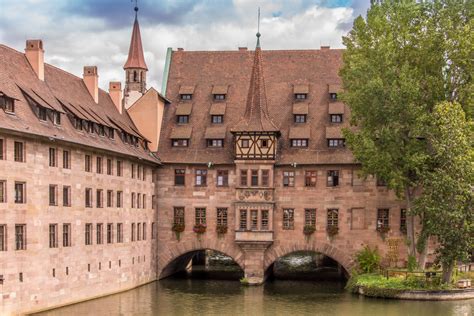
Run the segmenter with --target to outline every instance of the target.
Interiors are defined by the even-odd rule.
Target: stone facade
[[[7,231],[5,249],[0,252],[0,273],[2,280],[0,302],[0,314],[28,312],[70,303],[124,290],[155,280],[156,274],[156,238],[152,237],[152,227],[157,220],[152,201],[154,194],[153,165],[98,149],[77,146],[35,137],[28,138],[2,132],[0,136],[6,146],[4,159],[0,161],[0,181],[5,181],[6,201],[0,204],[0,225],[6,225]],[[15,226],[19,224],[26,224],[26,250],[16,250],[16,239]],[[26,183],[26,203],[15,203],[14,182]],[[146,223],[146,238],[141,227],[140,241],[131,241],[131,223]],[[14,141],[23,143],[25,147],[25,162],[14,162]],[[146,174],[145,180],[131,178],[131,164],[143,166]],[[131,203],[132,192],[146,196],[146,205],[132,208]],[[71,186],[71,206],[63,206],[62,186]],[[50,248],[50,224],[57,224],[57,247]],[[49,185],[58,185],[57,205],[50,206]],[[64,247],[63,224],[71,224],[70,246]],[[92,245],[85,245],[85,223],[92,223]],[[56,148],[57,167],[49,166],[49,148]],[[92,208],[85,207],[85,188],[92,188]],[[70,151],[70,169],[63,168],[63,150]],[[92,172],[85,172],[85,154],[92,156]],[[96,189],[103,189],[103,207],[97,207]],[[97,223],[103,224],[102,244],[97,244]],[[113,190],[113,207],[107,207],[107,190]],[[123,224],[123,241],[118,243],[117,223]],[[123,176],[116,176],[117,159],[123,162]],[[107,233],[107,224],[113,224],[112,242],[108,244]],[[113,159],[113,175],[107,175],[107,159]],[[117,191],[123,191],[123,207],[117,207]],[[97,157],[102,157],[102,175],[96,172]]]

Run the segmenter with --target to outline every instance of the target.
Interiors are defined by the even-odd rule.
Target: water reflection
[[[184,279],[172,278],[149,284],[130,291],[46,312],[38,315],[184,315],[329,315],[373,316],[378,315],[394,316],[398,315],[409,316],[447,316],[451,315],[462,316],[471,316],[474,309],[474,300],[447,302],[403,301],[362,298],[345,292],[342,283],[328,282],[283,281],[277,280],[269,282],[261,287],[242,287],[237,281]]]

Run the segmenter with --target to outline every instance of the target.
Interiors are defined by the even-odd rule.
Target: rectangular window
[[[66,150],[63,150],[63,168],[66,169],[71,169],[71,163],[70,152]]]
[[[337,93],[330,93],[330,98],[332,101],[337,100]]]
[[[136,202],[136,195],[133,191],[131,194],[131,208],[135,208]]]
[[[327,226],[330,227],[337,227],[338,225],[338,209],[328,209],[327,214]]]
[[[3,108],[6,113],[13,114],[14,112],[14,99],[9,98],[5,96],[1,96],[3,97],[0,97],[0,108]]]
[[[139,193],[137,193],[137,201],[136,205],[137,203],[137,208],[141,208],[141,194]]]
[[[299,94],[295,94],[295,99],[299,100],[303,100],[307,99],[307,94],[301,93],[297,93]]]
[[[269,147],[269,143],[268,139],[264,139],[260,140],[260,147],[263,148],[267,148]]]
[[[117,208],[121,208],[123,204],[123,192],[121,191],[117,191],[117,195],[116,206]]]
[[[58,246],[58,225],[56,224],[50,224],[49,227],[49,247],[52,248],[57,248]]]
[[[258,186],[259,174],[258,176],[259,171],[254,169],[255,170],[251,170],[251,186]]]
[[[131,166],[131,178],[134,179],[135,177],[135,171],[136,167],[135,169],[135,164],[132,163]]]
[[[174,207],[174,224],[177,225],[184,225],[185,223],[184,214],[184,207]]]
[[[143,194],[142,199],[142,208],[145,209],[147,208],[146,201],[146,196],[147,195]]]
[[[244,148],[249,148],[250,146],[250,140],[248,139],[242,139],[241,142],[241,147]]]
[[[180,96],[181,100],[191,100],[192,98],[192,94],[181,94]]]
[[[101,174],[102,174],[103,170],[103,161],[102,157],[96,157],[96,173]]]
[[[257,230],[258,228],[258,210],[250,210],[250,229],[253,230]]]
[[[185,169],[175,169],[174,171],[175,175],[174,180],[175,186],[184,186],[185,184]]]
[[[0,160],[4,160],[5,158],[4,159],[5,147],[5,143],[4,139],[0,138]]]
[[[0,180],[0,203],[6,203],[7,199],[6,198],[6,181],[4,180]]]
[[[107,190],[107,207],[113,207],[113,191],[111,190]]]
[[[377,229],[386,228],[390,227],[389,226],[389,209],[378,209],[377,212]]]
[[[328,139],[328,147],[334,148],[339,147],[344,147],[345,145],[345,140],[343,139]]]
[[[178,115],[177,118],[177,123],[180,124],[185,124],[189,123],[189,116],[187,115]]]
[[[142,226],[142,240],[146,240],[147,238],[147,227],[146,223],[143,223]]]
[[[25,156],[24,143],[22,142],[15,141],[14,144],[14,161],[17,162],[24,162],[25,160]]]
[[[330,122],[333,123],[342,123],[343,121],[343,115],[341,114],[331,114],[330,117]]]
[[[269,170],[264,169],[262,170],[261,171],[261,185],[264,187],[268,187],[269,185]]]
[[[112,159],[107,159],[106,167],[107,169],[107,175],[112,175],[113,171],[112,169],[113,169]]]
[[[217,181],[216,185],[221,187],[226,186],[224,187],[228,186],[228,171],[226,170],[217,170]]]
[[[49,205],[52,206],[56,206],[57,204],[57,198],[58,186],[56,185],[49,185]]]
[[[90,155],[85,155],[85,171],[87,172],[91,172],[92,168],[92,164],[91,157]]]
[[[196,225],[201,224],[205,225],[206,223],[206,208],[196,208],[195,211],[195,223]]]
[[[113,243],[113,225],[112,223],[108,223],[107,226],[107,243],[109,244]]]
[[[337,170],[329,170],[327,173],[327,186],[330,187],[335,187],[339,185],[339,171]]]
[[[225,100],[226,96],[225,94],[214,94],[213,97],[214,95],[214,100],[219,101]]]
[[[243,186],[247,186],[247,170],[241,170],[240,173],[240,185]]]
[[[199,169],[195,170],[195,185],[198,186],[206,186],[207,184],[207,170],[203,169]]]
[[[49,148],[49,166],[52,167],[57,167],[57,152],[56,148]]]
[[[228,221],[227,220],[228,213],[227,212],[227,208],[217,208],[217,226],[227,226]]]
[[[137,179],[141,179],[142,167],[141,165],[137,165]]]
[[[173,139],[172,142],[172,147],[188,147],[188,139]]]
[[[223,115],[212,115],[211,118],[211,122],[214,124],[222,124],[223,122]]]
[[[38,112],[38,116],[41,121],[46,121],[47,119],[47,112],[46,108],[42,107],[43,106],[38,106],[37,108]]]
[[[269,210],[261,210],[261,230],[268,230],[269,228]]]
[[[121,223],[117,223],[117,243],[122,243],[123,241],[123,224]]]
[[[222,139],[207,139],[207,147],[223,147],[224,140]]]
[[[291,147],[308,147],[308,139],[292,139],[291,142]]]
[[[240,212],[240,217],[239,226],[240,230],[247,230],[247,210],[243,209],[241,209]]]
[[[295,115],[294,116],[294,122],[297,123],[304,123],[306,122],[306,118],[307,116],[305,115],[297,114]]]
[[[26,183],[24,182],[15,182],[15,187],[14,185],[15,191],[15,203],[19,204],[23,204],[26,203]]]
[[[117,167],[116,170],[117,168],[116,173],[117,171],[117,176],[121,177],[123,173],[122,165],[123,165],[122,161],[117,161],[116,163]]]
[[[401,209],[400,212],[400,231],[405,234],[407,233],[407,214],[406,209]]]
[[[151,233],[151,237],[152,239],[156,239],[156,232],[157,234],[156,225],[157,227],[156,222],[152,222],[152,224],[151,229],[152,229]]]
[[[7,225],[3,224],[1,224],[0,227],[0,251],[7,251]]]
[[[137,224],[133,223],[131,225],[131,240],[132,242],[135,241],[136,225]]]
[[[305,186],[308,187],[314,187],[316,186],[317,178],[317,172],[315,171],[305,171]]]
[[[295,182],[295,172],[293,171],[284,171],[283,174],[283,186],[286,187],[294,187]]]
[[[316,209],[305,209],[305,226],[310,226],[315,227],[316,225]]]
[[[96,226],[96,240],[97,244],[103,244],[103,225],[102,223],[98,223]]]
[[[59,112],[54,111],[53,114],[53,123],[56,125],[61,125],[61,117]]]
[[[71,235],[72,237],[71,230],[71,224],[63,224],[63,247],[70,247],[72,243],[71,242]]]
[[[99,208],[103,208],[103,190],[101,189],[97,189],[96,192],[96,207]]]
[[[18,250],[26,250],[27,245],[26,224],[16,224],[15,227],[15,249]]]
[[[93,228],[91,223],[87,223],[86,225],[85,223],[85,245],[92,245],[92,238]]]
[[[283,229],[286,230],[293,230],[294,228],[294,209],[283,209]]]
[[[141,223],[137,223],[137,241],[140,241],[141,239]]]
[[[87,208],[91,208],[92,206],[92,189],[90,188],[86,188],[85,191],[85,207]]]
[[[71,207],[71,187],[69,186],[63,186],[63,206],[69,207],[70,205]]]

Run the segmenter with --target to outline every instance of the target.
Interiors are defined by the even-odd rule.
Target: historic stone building
[[[299,250],[318,251],[336,260],[348,273],[353,266],[353,254],[366,244],[379,246],[385,259],[399,265],[405,258],[403,236],[405,217],[403,205],[383,184],[371,178],[364,180],[358,176],[359,166],[344,143],[342,128],[349,126],[349,110],[338,98],[342,83],[337,74],[342,61],[342,50],[337,49],[264,51],[260,47],[260,34],[255,52],[240,47],[238,51],[185,51],[181,49],[172,52],[166,82],[166,96],[172,103],[165,105],[158,152],[163,164],[158,170],[157,189],[159,216],[158,277],[163,278],[183,268],[195,251],[206,248],[220,251],[229,255],[241,266],[249,283],[262,283],[269,268],[278,257]]]
[[[155,188],[152,178],[160,160],[149,149],[149,140],[140,133],[128,114],[123,110],[121,82],[111,82],[109,93],[98,88],[98,68],[91,66],[84,67],[83,77],[79,78],[44,62],[43,42],[39,40],[27,40],[24,53],[0,44],[0,292],[0,314],[34,311],[129,289],[156,279],[157,219],[154,202]],[[142,53],[137,55],[139,36],[138,22],[135,21],[129,58],[126,64],[126,95],[145,93],[146,68]]]

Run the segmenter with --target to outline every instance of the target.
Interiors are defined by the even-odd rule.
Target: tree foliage
[[[453,267],[457,260],[467,260],[474,243],[473,203],[474,199],[473,189],[474,179],[474,152],[470,136],[469,122],[466,121],[465,114],[461,107],[458,103],[443,102],[435,106],[427,139],[432,154],[429,163],[430,167],[423,176],[423,193],[416,201],[414,209],[417,213],[424,213],[423,233],[429,236],[436,236],[438,245],[437,251],[439,260],[442,264],[444,272],[444,281],[449,283]]]

